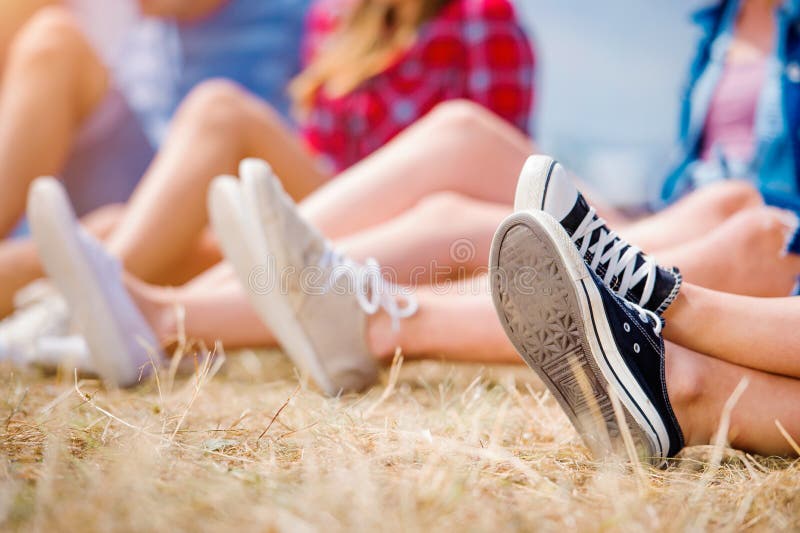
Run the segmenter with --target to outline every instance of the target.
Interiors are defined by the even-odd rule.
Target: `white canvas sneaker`
[[[48,280],[42,279],[30,283],[15,294],[14,301],[16,312],[0,322],[0,361],[9,361],[20,367],[33,365],[50,369],[58,367],[74,368],[83,373],[92,372],[86,343],[82,337],[70,334],[70,314],[65,300]]]
[[[67,371],[74,369],[83,374],[96,374],[90,355],[89,347],[82,335],[68,335],[59,336],[41,336],[36,341],[34,351],[30,360],[30,364],[47,369],[61,368]]]
[[[306,371],[328,395],[362,390],[376,382],[377,366],[366,342],[367,317],[382,311],[387,313],[395,323],[414,314],[418,306],[412,295],[402,294],[382,277],[378,263],[372,260],[360,264],[337,252],[323,236],[300,216],[294,203],[284,191],[266,163],[252,159],[243,161],[240,167],[241,182],[229,177],[218,177],[212,184],[209,199],[211,219],[226,257],[234,266],[257,312],[295,364]]]
[[[136,384],[142,375],[152,371],[151,362],[159,363],[162,357],[156,337],[124,287],[121,265],[104,250],[101,244],[81,228],[71,207],[63,186],[54,178],[39,178],[30,186],[27,210],[33,238],[37,245],[44,268],[49,277],[63,295],[71,313],[77,331],[84,336],[89,347],[92,366],[109,385],[130,386]]]
[[[67,332],[69,325],[69,314],[65,301],[45,281],[37,281],[21,290],[15,296],[15,312],[0,322],[0,361],[10,361],[16,365],[23,366],[29,364],[35,352],[36,340],[40,337],[46,335],[59,335]]]

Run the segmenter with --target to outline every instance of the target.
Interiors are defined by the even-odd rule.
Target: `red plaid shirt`
[[[351,166],[376,150],[441,102],[453,99],[468,99],[483,105],[522,130],[527,131],[533,103],[534,55],[528,38],[518,23],[510,0],[452,0],[437,16],[422,28],[414,45],[383,73],[368,80],[351,93],[334,99],[321,90],[317,95],[312,109],[301,126],[302,133],[311,149],[338,171]],[[309,12],[305,57],[310,59],[334,30],[348,4],[349,0],[319,0]]]

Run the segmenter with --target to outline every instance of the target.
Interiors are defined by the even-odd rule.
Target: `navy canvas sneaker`
[[[541,377],[592,451],[600,457],[610,452],[621,453],[624,449],[621,431],[610,396],[611,390],[619,399],[640,458],[659,466],[683,448],[683,437],[667,396],[664,371],[664,344],[661,336],[662,320],[654,313],[619,297],[587,266],[567,232],[555,218],[542,211],[523,211],[511,215],[502,223],[493,240],[490,263],[493,302],[507,335],[527,363]]]
[[[515,211],[542,210],[556,218],[567,232],[592,270],[618,295],[651,311],[662,315],[677,295],[683,280],[677,268],[667,269],[657,266],[655,259],[625,241],[615,232],[609,229],[603,219],[597,216],[594,208],[588,205],[583,195],[579,192],[563,167],[548,156],[531,156],[526,163],[519,178],[515,199]]]

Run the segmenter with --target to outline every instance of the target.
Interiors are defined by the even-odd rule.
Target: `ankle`
[[[178,311],[173,303],[174,299],[166,296],[165,291],[170,290],[161,287],[153,288],[141,282],[132,282],[126,279],[126,285],[131,296],[146,321],[153,331],[156,337],[163,346],[175,341],[177,336],[178,322]]]
[[[399,332],[393,328],[391,319],[384,311],[368,317],[366,331],[367,345],[371,353],[380,364],[390,364],[399,344]]]
[[[145,313],[145,318],[153,330],[162,347],[167,347],[178,340],[178,327],[179,319],[178,310],[173,304],[163,304],[156,307],[149,313]]]
[[[684,282],[675,299],[662,315],[665,321],[664,338],[680,346],[702,337],[704,330],[709,327],[702,319],[708,315],[706,292],[690,283]]]

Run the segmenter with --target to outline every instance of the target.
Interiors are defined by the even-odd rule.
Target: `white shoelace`
[[[414,295],[400,291],[383,277],[379,263],[373,258],[368,258],[363,265],[354,261],[341,252],[328,245],[319,261],[319,266],[324,269],[331,269],[331,275],[328,281],[330,289],[342,276],[348,276],[353,283],[356,298],[363,311],[368,315],[374,315],[382,309],[390,317],[393,329],[398,330],[400,320],[414,315],[418,309],[418,303]],[[397,301],[401,298],[406,302],[402,307]]]
[[[636,286],[642,279],[646,280],[639,302],[640,306],[645,304],[650,298],[654,289],[656,277],[656,263],[653,258],[646,256],[643,264],[636,270],[636,259],[641,250],[625,242],[614,231],[610,231],[605,228],[605,221],[596,215],[596,210],[592,206],[572,237],[573,242],[583,239],[580,249],[580,253],[584,258],[588,252],[593,252],[593,257],[590,266],[595,272],[599,274],[597,270],[601,264],[608,264],[603,281],[609,288],[614,277],[618,277],[620,281],[616,294],[624,298],[630,288]],[[590,246],[592,234],[599,231],[599,239],[594,245]],[[628,246],[624,253],[621,251]]]

